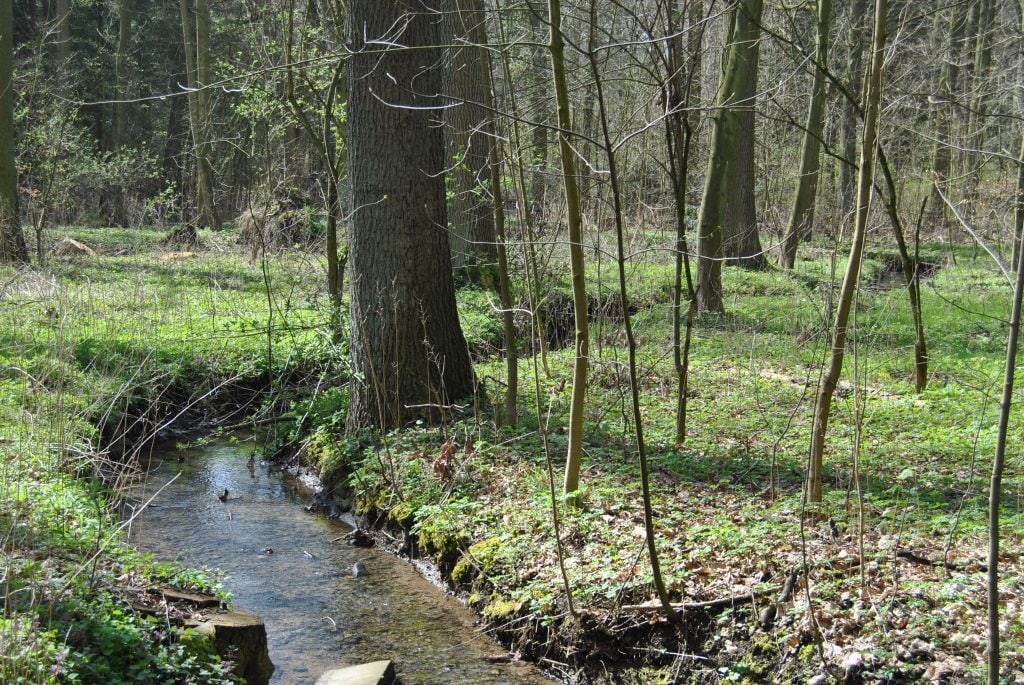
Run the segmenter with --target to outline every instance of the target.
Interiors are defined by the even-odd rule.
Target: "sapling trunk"
[[[996,447],[992,468],[989,503],[988,589],[988,685],[998,685],[1000,660],[999,599],[999,579],[998,570],[1000,539],[1000,506],[1002,477],[1004,468],[1011,406],[1013,397],[1018,343],[1021,324],[1022,299],[1024,299],[1024,269],[1017,267],[1007,344],[1007,350]]]
[[[858,285],[865,240],[877,137],[877,125],[880,101],[886,25],[887,0],[875,0],[875,13],[871,57],[868,75],[868,89],[864,109],[864,126],[859,165],[855,227],[847,265],[838,301],[832,333],[832,349],[828,367],[819,382],[814,413],[811,444],[808,467],[806,496],[809,502],[820,502],[822,497],[823,455],[833,395],[843,369],[849,318],[855,293]]]
[[[567,460],[563,487],[566,494],[575,493],[578,488],[582,454],[583,430],[583,416],[589,361],[589,325],[582,239],[582,217],[573,148],[569,140],[572,124],[564,57],[564,43],[561,31],[561,0],[549,0],[550,38],[549,46],[557,108],[559,145],[566,205],[575,327],[575,351],[569,425]]]
[[[609,131],[602,79],[596,61],[593,42],[596,23],[596,0],[591,0],[590,13],[591,44],[588,55],[596,92],[604,155],[608,166],[610,188],[613,202],[616,242],[616,255],[620,303],[627,346],[632,420],[640,469],[644,515],[645,535],[655,588],[664,611],[672,619],[676,619],[676,612],[672,605],[662,576],[656,545],[648,463],[644,438],[643,421],[639,399],[639,385],[637,367],[637,346],[632,326],[626,281],[626,258],[624,240],[624,223],[622,201],[615,154]]]

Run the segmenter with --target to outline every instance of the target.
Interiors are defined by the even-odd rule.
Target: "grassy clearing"
[[[945,673],[955,682],[979,678],[984,646],[984,512],[1010,290],[999,273],[964,249],[951,264],[948,246],[927,249],[923,259],[942,265],[923,288],[933,380],[925,394],[913,393],[911,320],[902,289],[864,288],[854,332],[858,377],[850,357],[829,437],[827,499],[815,518],[802,518],[800,494],[818,364],[826,351],[827,304],[842,263],[821,247],[809,249],[794,274],[725,270],[728,315],[698,319],[693,346],[689,439],[681,450],[673,445],[675,397],[671,352],[671,266],[663,253],[651,252],[628,269],[641,358],[642,406],[654,473],[658,544],[673,597],[689,602],[758,595],[754,606],[692,614],[682,635],[638,608],[653,596],[645,553],[637,468],[627,410],[624,343],[616,316],[613,265],[590,264],[591,293],[608,316],[595,322],[582,510],[561,509],[567,573],[582,616],[568,617],[551,524],[543,428],[557,481],[561,479],[571,351],[553,350],[535,398],[531,359],[521,364],[520,427],[495,427],[489,407],[439,428],[418,426],[373,440],[345,436],[345,340],[333,334],[320,260],[297,252],[251,267],[226,235],[203,235],[207,248],[191,256],[160,249],[156,231],[74,231],[102,256],[0,275],[0,589],[6,602],[0,632],[0,679],[4,682],[116,682],[111,673],[136,673],[145,679],[229,679],[218,659],[190,642],[177,640],[130,609],[130,594],[163,581],[189,587],[215,585],[216,576],[153,563],[123,546],[110,487],[129,477],[136,440],[191,404],[192,419],[289,411],[302,420],[281,432],[329,481],[354,494],[357,510],[405,533],[406,548],[433,555],[465,598],[523,654],[592,679],[606,666],[624,682],[715,681],[775,682],[809,675],[860,654],[869,681],[913,680]],[[1014,457],[1006,476],[1003,586],[1007,669],[1023,667],[1021,610],[1022,464]],[[458,293],[463,324],[491,400],[501,393],[500,329],[490,292],[465,287]],[[811,571],[768,629],[758,624],[762,608],[805,557]],[[856,407],[864,407],[860,459],[864,528],[851,469]],[[866,265],[865,284],[889,283],[884,254]],[[815,623],[825,641],[821,653],[812,641]],[[950,572],[919,560],[952,562]],[[551,292],[566,291],[555,277]]]

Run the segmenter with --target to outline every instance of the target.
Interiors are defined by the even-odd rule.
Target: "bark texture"
[[[818,0],[815,63],[814,73],[801,151],[801,163],[797,188],[783,246],[780,263],[783,268],[790,269],[794,266],[798,246],[802,236],[809,233],[813,226],[815,205],[820,164],[820,148],[826,92],[826,76],[831,15],[831,0]]]
[[[444,42],[447,46],[442,80],[448,107],[444,110],[447,162],[450,172],[449,224],[453,267],[460,269],[482,261],[493,262],[496,256],[494,210],[490,195],[485,191],[489,183],[489,152],[492,131],[491,114],[484,106],[488,97],[486,90],[488,79],[485,48],[486,40],[485,17],[481,0],[443,0],[444,18]]]
[[[196,193],[200,225],[211,228],[219,228],[221,223],[214,197],[214,175],[209,137],[211,112],[211,100],[209,90],[202,87],[210,83],[209,44],[209,28],[210,18],[207,0],[195,0],[194,6],[191,0],[180,0],[180,6],[187,78],[190,91],[188,95],[189,113],[196,160]]]
[[[716,107],[713,123],[707,172],[699,219],[697,287],[696,295],[699,310],[723,312],[721,277],[721,267],[725,252],[724,230],[726,205],[734,200],[728,180],[736,173],[736,151],[741,135],[740,110],[745,105],[741,95],[749,92],[747,81],[753,77],[751,66],[756,67],[756,58],[752,61],[748,51],[755,50],[762,7],[762,0],[741,0],[731,11],[727,21],[731,27],[724,57],[724,64],[716,96]]]
[[[755,190],[755,138],[756,100],[759,60],[759,42],[762,5],[760,1],[753,3],[740,3],[740,21],[734,25],[730,48],[735,44],[737,57],[741,64],[738,78],[734,82],[730,100],[735,118],[735,134],[730,163],[730,197],[724,201],[724,250],[728,263],[750,269],[766,269],[768,265],[761,243],[758,229]]]
[[[437,6],[413,0],[356,0],[351,3],[352,54],[349,78],[350,176],[355,210],[350,233],[351,358],[358,377],[354,383],[348,419],[350,430],[366,426],[393,428],[418,417],[439,418],[448,405],[473,393],[474,381],[467,348],[457,315],[446,225],[443,131],[431,109],[439,104],[440,81],[438,70],[441,54],[437,47],[440,30]]]
[[[14,127],[13,106],[14,102],[13,81],[13,7],[11,2],[0,3],[0,262],[28,262],[28,252],[19,218],[17,172],[15,165]]]

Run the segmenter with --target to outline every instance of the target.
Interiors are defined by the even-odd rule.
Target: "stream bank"
[[[168,444],[154,448],[146,479],[133,494],[133,501],[144,502],[159,491],[152,505],[132,523],[129,541],[160,559],[175,560],[192,567],[215,567],[226,572],[222,587],[232,594],[232,606],[257,613],[266,622],[270,657],[276,667],[271,683],[282,685],[309,683],[332,668],[392,658],[404,684],[479,683],[483,685],[539,685],[550,682],[528,664],[512,662],[501,648],[478,629],[476,617],[454,599],[441,593],[410,565],[381,549],[356,547],[346,543],[349,526],[308,510],[311,491],[305,482],[259,461],[251,442],[204,444],[181,451]],[[352,574],[357,563],[362,572]]]

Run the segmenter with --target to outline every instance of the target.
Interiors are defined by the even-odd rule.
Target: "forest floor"
[[[108,673],[203,674],[204,683],[227,677],[222,664],[201,649],[169,638],[129,608],[122,589],[127,582],[209,587],[216,577],[155,562],[126,549],[117,531],[121,511],[107,489],[131,478],[132,447],[187,408],[189,421],[215,420],[222,426],[288,413],[302,421],[270,423],[268,439],[290,446],[369,522],[383,528],[406,553],[428,556],[513,653],[579,682],[804,682],[817,674],[852,682],[982,682],[985,647],[985,515],[1011,288],[996,267],[969,247],[923,246],[922,259],[937,266],[922,291],[932,373],[924,393],[913,392],[913,332],[905,295],[885,253],[874,254],[865,268],[846,374],[839,390],[828,442],[825,502],[811,511],[802,506],[802,483],[817,372],[827,348],[827,304],[844,263],[822,244],[803,253],[794,274],[725,269],[726,315],[699,317],[694,330],[687,440],[675,447],[675,379],[671,350],[672,265],[658,257],[629,265],[629,287],[639,340],[644,428],[652,463],[656,538],[663,573],[674,601],[690,604],[678,626],[656,612],[644,534],[635,444],[629,417],[624,345],[611,261],[589,266],[594,320],[581,507],[557,499],[564,579],[553,529],[551,481],[558,490],[565,450],[571,358],[559,313],[568,285],[556,276],[545,285],[551,295],[548,362],[521,360],[518,426],[495,426],[493,407],[484,400],[440,427],[418,426],[384,436],[344,436],[346,347],[334,331],[320,258],[296,251],[250,266],[229,235],[203,235],[203,250],[161,248],[157,231],[76,230],[72,234],[100,253],[19,272],[0,270],[0,585],[5,607],[0,623],[0,679],[4,682],[101,681]],[[1021,559],[1024,520],[1018,411],[1003,497],[1002,615],[1004,672],[1011,683],[1024,671]],[[467,286],[458,291],[462,320],[488,398],[497,402],[506,383],[494,295]],[[671,239],[653,232],[634,237],[639,252]],[[790,578],[794,590],[778,601]]]

